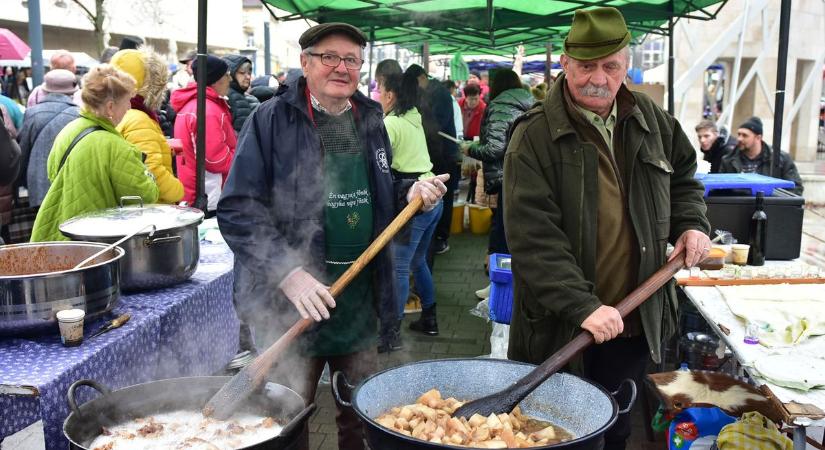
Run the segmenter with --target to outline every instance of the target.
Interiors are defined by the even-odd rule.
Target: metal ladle
[[[85,259],[72,268],[72,270],[76,270],[105,253],[111,250],[115,247],[145,230],[148,228],[152,229],[149,234],[149,239],[155,234],[156,230],[156,226],[152,224],[141,227],[141,228],[135,231],[130,233],[124,237],[113,243],[96,253]]]

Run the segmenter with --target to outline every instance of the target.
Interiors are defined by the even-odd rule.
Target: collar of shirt
[[[350,100],[348,100],[344,108],[340,111],[336,113],[333,113],[323,106],[320,103],[310,91],[310,98],[312,107],[316,110],[330,115],[337,116],[342,114],[351,109],[352,105]]]
[[[602,119],[602,117],[595,113],[576,104],[576,108],[584,115],[588,122],[592,123],[597,126],[604,126],[611,130],[614,128],[617,118],[617,105],[614,100],[611,111],[607,119]]]
[[[575,106],[577,109],[586,119],[590,123],[598,130],[605,140],[608,146],[612,149],[612,135],[617,119],[617,102],[614,100],[610,114],[606,120],[597,114],[584,108],[577,104]]]

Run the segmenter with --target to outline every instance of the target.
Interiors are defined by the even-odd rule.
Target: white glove
[[[307,319],[311,316],[317,323],[324,319],[329,319],[330,315],[327,307],[334,308],[336,304],[327,287],[321,283],[302,268],[299,267],[291,272],[280,284],[279,287],[293,304],[298,311],[302,318]]]
[[[406,198],[409,203],[417,196],[420,195],[424,203],[423,210],[428,211],[432,210],[447,191],[447,186],[443,183],[450,179],[450,174],[443,174],[415,182],[408,192]]]

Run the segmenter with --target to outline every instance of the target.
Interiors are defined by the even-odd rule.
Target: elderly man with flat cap
[[[220,229],[236,257],[236,306],[242,319],[273,340],[299,318],[312,318],[318,323],[303,335],[293,358],[278,365],[276,379],[296,389],[308,403],[312,402],[325,364],[333,371],[341,371],[354,383],[376,370],[378,317],[381,310],[392,315],[387,324],[395,324],[393,261],[386,248],[336,299],[327,290],[414,196],[422,196],[426,210],[435,207],[446,190],[444,175],[420,181],[394,179],[390,169],[392,162],[390,142],[384,125],[382,107],[356,90],[366,41],[359,29],[344,23],[328,23],[309,28],[300,38],[302,75],[294,85],[283,85],[273,99],[262,104],[246,121],[240,133],[237,153],[217,211]],[[349,409],[340,409],[336,418],[339,430],[339,449],[364,449],[359,418]]]
[[[564,70],[542,103],[517,120],[504,160],[504,208],[506,236],[513,257],[514,309],[510,332],[509,358],[539,364],[583,330],[592,333],[596,343],[571,364],[569,369],[614,391],[626,377],[641,382],[648,359],[660,362],[662,343],[676,331],[677,303],[672,282],[652,295],[638,310],[623,320],[614,306],[666,262],[667,242],[675,244],[674,255],[684,253],[688,267],[698,263],[710,248],[702,185],[694,179],[697,155],[678,122],[644,95],[631,92],[623,83],[628,69],[630,33],[620,12],[612,7],[576,11],[560,60]],[[623,449],[630,432],[629,415],[623,415],[605,436],[605,449]]]

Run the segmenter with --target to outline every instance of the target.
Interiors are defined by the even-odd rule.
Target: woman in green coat
[[[107,64],[103,64],[91,70],[84,78],[82,97],[84,106],[80,117],[69,123],[58,135],[53,145],[47,164],[48,176],[52,184],[40,208],[33,227],[32,242],[69,240],[59,232],[59,225],[71,218],[88,212],[117,206],[122,196],[140,196],[145,203],[155,203],[158,197],[158,189],[154,179],[143,163],[140,151],[121,136],[115,128],[130,108],[130,98],[135,94],[135,81],[131,76]]]

